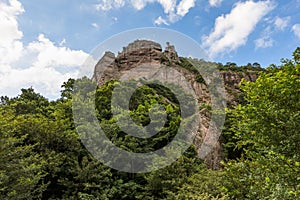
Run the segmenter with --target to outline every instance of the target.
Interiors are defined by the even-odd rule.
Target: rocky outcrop
[[[131,43],[115,56],[115,54],[111,52],[106,52],[96,65],[95,68],[93,78],[99,86],[110,80],[117,80],[129,73],[131,77],[139,77],[139,75],[150,70],[158,70],[167,67],[165,66],[171,67],[183,75],[190,84],[195,94],[200,107],[203,107],[200,112],[201,118],[201,123],[195,137],[194,143],[197,150],[199,150],[204,138],[214,137],[213,135],[209,136],[210,121],[211,113],[210,115],[209,105],[211,105],[211,99],[208,88],[205,82],[198,81],[199,76],[187,68],[182,67],[182,64],[174,46],[167,42],[164,52],[161,45],[155,42],[146,40],[137,40]],[[224,81],[227,92],[227,96],[232,105],[236,105],[239,101],[237,97],[240,92],[238,88],[239,83],[243,79],[250,81],[255,81],[258,76],[258,72],[247,72],[249,73],[239,72],[221,71],[221,75]],[[208,166],[214,169],[220,168],[220,162],[222,158],[222,146],[219,141],[213,148],[212,152],[204,158],[204,159]],[[163,74],[167,76],[168,72]],[[135,71],[131,69],[136,69]]]
[[[123,48],[122,52],[119,52],[117,56],[115,57],[114,53],[110,52],[105,52],[104,56],[98,62],[95,67],[93,78],[99,85],[103,85],[106,81],[111,80],[117,79],[123,74],[127,71],[131,69],[141,65],[145,63],[158,64],[165,62],[172,63],[179,62],[179,58],[174,46],[168,42],[164,53],[160,44],[152,41],[144,40],[136,40],[127,46]]]
[[[118,66],[122,68],[122,70],[128,70],[137,66],[144,63],[160,63],[160,60],[163,55],[162,50],[162,48],[160,44],[151,41],[143,40],[137,40],[132,43],[130,43],[127,47],[123,47],[123,52],[119,53],[116,59],[116,62]]]
[[[107,51],[99,61],[96,65],[94,71],[93,80],[94,80],[100,85],[104,84],[106,81],[110,80],[114,80],[118,78],[119,77],[119,73],[117,67],[115,63],[115,54],[109,51]]]
[[[239,88],[240,83],[242,79],[253,82],[258,78],[259,74],[257,71],[238,72],[226,71],[221,71],[221,72],[224,82],[227,94],[228,106],[235,106],[241,102],[240,96],[241,92]]]
[[[103,85],[106,81],[111,80],[115,80],[119,78],[123,74],[127,71],[140,65],[144,63],[160,63],[160,61],[164,56],[161,45],[157,43],[152,41],[142,40],[137,40],[132,43],[130,43],[127,47],[123,47],[123,51],[118,53],[117,57],[111,52],[106,52],[104,55],[96,65],[95,68],[93,78],[99,85]]]
[[[224,83],[229,86],[236,88],[238,88],[239,84],[243,78],[244,79],[247,81],[252,81],[250,82],[256,81],[256,80],[258,77],[258,73],[254,71],[253,72],[249,71],[247,73],[245,72],[238,72],[226,71],[222,71],[221,73],[223,77]]]
[[[168,60],[173,60],[171,61],[179,62],[179,58],[174,45],[170,45],[169,41],[168,43],[167,41],[166,46],[167,44],[164,54],[166,56]]]

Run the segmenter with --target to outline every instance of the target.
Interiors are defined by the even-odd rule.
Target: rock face
[[[97,83],[101,85],[107,81],[110,80],[116,79],[118,76],[118,69],[115,67],[118,67],[114,64],[115,62],[115,54],[111,52],[107,51],[104,55],[99,61],[96,65],[95,68],[93,78]],[[103,67],[106,66],[108,67]]]
[[[127,70],[131,68],[133,68],[143,63],[159,63],[162,56],[163,56],[162,49],[161,45],[157,43],[151,41],[143,40],[138,40],[130,44],[126,47],[123,47],[123,51],[117,56],[116,62],[117,62],[119,66],[122,66],[122,69]]]
[[[170,45],[170,43],[168,42],[166,43],[167,45],[164,53],[166,57],[170,60],[176,61],[179,62],[179,58],[177,53],[175,49],[175,46],[174,45]]]
[[[240,83],[242,79],[253,82],[258,78],[258,72],[256,71],[241,72],[222,71],[221,73],[223,78],[227,93],[228,105],[230,106],[234,106],[240,103],[238,97],[240,93],[239,86]]]
[[[174,46],[167,43],[164,53],[160,44],[152,41],[144,40],[137,40],[132,43],[130,43],[127,47],[123,47],[122,52],[119,52],[117,56],[111,52],[105,52],[104,56],[98,62],[95,67],[93,78],[99,85],[103,85],[106,81],[111,80],[118,79],[125,72],[142,64],[147,63],[156,64],[160,64],[163,62],[171,62],[169,63],[179,62],[179,58]],[[102,74],[102,76],[99,75]]]
[[[161,45],[153,41],[141,40],[137,40],[131,43],[115,56],[115,54],[111,52],[106,52],[96,65],[94,71],[93,80],[96,81],[99,86],[110,80],[117,80],[129,73],[131,73],[132,69],[137,69],[136,74],[130,74],[131,77],[138,77],[140,72],[141,73],[146,70],[157,69],[169,66],[176,70],[185,77],[185,78],[190,84],[195,93],[198,100],[199,106],[204,105],[211,105],[211,100],[208,88],[205,83],[197,81],[197,75],[180,65],[180,60],[174,46],[167,42],[165,50],[163,52]],[[221,75],[224,81],[225,87],[227,91],[227,96],[232,105],[236,105],[239,101],[235,98],[239,92],[238,85],[243,78],[249,81],[255,81],[258,76],[257,72],[242,73],[238,72],[222,71]],[[201,118],[201,124],[195,136],[194,143],[197,151],[199,150],[204,138],[209,138],[210,117],[211,117],[209,109],[204,107],[200,112]],[[208,155],[204,159],[208,166],[213,169],[217,169],[220,168],[220,162],[222,159],[222,146],[220,141],[213,147],[213,151]],[[169,74],[165,73],[165,77]]]
[[[258,76],[257,72],[252,72],[244,73],[246,72],[233,73],[229,71],[225,71],[227,72],[221,72],[223,77],[223,79],[226,85],[231,86],[235,88],[237,88],[241,80],[244,79],[247,81],[255,81],[258,77]]]

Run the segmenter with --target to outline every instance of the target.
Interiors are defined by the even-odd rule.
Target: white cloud
[[[161,15],[153,22],[158,25],[163,24],[169,25],[170,23],[174,23],[176,22],[187,14],[191,8],[193,8],[195,5],[196,0],[180,0],[177,5],[177,0],[101,0],[101,3],[97,4],[95,7],[97,10],[106,11],[123,7],[127,4],[130,4],[133,8],[137,10],[141,10],[145,8],[149,3],[157,3],[161,5],[166,15],[164,19]]]
[[[224,1],[222,0],[209,0],[209,3],[211,7],[216,7],[220,5],[222,5],[220,4]]]
[[[20,2],[16,0],[10,0],[7,4],[3,3],[0,3],[0,25],[3,29],[1,30],[0,49],[0,96],[3,95],[16,96],[20,91],[20,89],[32,86],[39,92],[48,97],[52,98],[59,97],[60,85],[70,77],[75,77],[78,73],[78,68],[87,57],[89,55],[81,51],[72,50],[64,46],[66,41],[62,40],[60,44],[56,45],[43,35],[41,33],[36,41],[32,41],[28,45],[24,45],[21,40],[24,34],[18,28],[17,16],[24,12],[24,10]]]
[[[110,10],[114,8],[120,8],[124,6],[125,4],[125,0],[102,0],[101,3],[95,5],[96,10],[99,10],[106,11]]]
[[[177,0],[130,0],[130,2],[135,9],[140,10],[144,8],[148,3],[152,3],[156,2],[160,4],[164,10],[165,15],[166,13],[166,19],[161,16],[160,16],[153,22],[157,25],[163,24],[168,25],[171,23],[175,23],[176,22],[187,14],[191,8],[195,6],[195,1],[197,0],[182,0],[177,4]]]
[[[178,4],[177,9],[177,15],[181,16],[185,16],[189,11],[189,9],[194,7],[195,5],[195,0],[183,0]]]
[[[161,4],[163,8],[165,13],[167,14],[172,13],[175,11],[176,5],[176,0],[157,0],[157,2]]]
[[[273,42],[275,41],[271,40],[273,39],[267,36],[264,36],[260,38],[256,40],[255,39],[255,44],[256,48],[264,48],[271,47],[273,46]]]
[[[21,56],[21,54],[23,46],[21,42],[19,42],[19,39],[23,37],[23,33],[17,29],[19,28],[18,27],[17,16],[24,12],[24,10],[22,6],[18,1],[14,0],[10,0],[8,5],[2,2],[0,2],[0,24],[1,30],[0,43],[0,47],[1,63],[6,62],[6,64],[17,59]]]
[[[25,50],[27,53],[37,55],[36,59],[35,60],[32,64],[32,66],[37,67],[43,67],[41,68],[48,67],[55,68],[79,66],[86,58],[87,54],[86,54],[82,51],[75,51],[63,46],[59,47],[55,46],[56,45],[52,42],[42,34],[40,34],[37,41],[32,42],[27,46]]]
[[[272,34],[271,26],[268,26],[266,29],[265,28],[261,34],[260,38],[259,38],[254,41],[255,45],[255,49],[262,48],[272,47],[274,42],[274,41],[271,36]]]
[[[209,35],[202,38],[202,43],[203,47],[207,48],[211,57],[215,57],[216,55],[221,54],[228,53],[235,50],[239,47],[246,44],[249,34],[254,31],[255,27],[260,20],[268,13],[274,8],[273,2],[269,0],[256,2],[249,0],[250,1],[236,3],[230,13],[225,15],[219,16],[215,21],[215,25],[213,31]]]
[[[274,21],[274,24],[277,29],[282,31],[288,26],[290,19],[290,17],[283,17],[285,18],[276,17]]]
[[[160,4],[163,8],[165,13],[167,14],[173,12],[176,7],[176,0],[130,0],[129,2],[136,10],[140,10],[144,8],[148,3],[152,3],[156,2]]]
[[[164,25],[169,25],[169,23],[164,19],[160,16],[155,20],[154,24],[155,23],[157,25],[166,24]]]
[[[136,9],[139,10],[143,9],[148,3],[151,3],[155,1],[156,0],[130,0],[131,5]]]
[[[300,39],[300,24],[295,24],[294,26],[293,24],[292,30],[296,36]]]
[[[274,40],[272,39],[272,35],[279,31],[284,31],[288,25],[290,21],[290,17],[279,18],[278,16],[274,18],[268,18],[264,20],[269,24],[262,32],[259,38],[254,41],[255,45],[255,49],[262,48],[272,47],[274,43]]]

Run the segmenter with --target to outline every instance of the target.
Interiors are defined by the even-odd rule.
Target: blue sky
[[[225,0],[112,0],[45,0],[41,1],[35,0],[0,0],[0,95],[16,96],[21,88],[32,87],[45,96],[52,99],[59,96],[60,85],[70,77],[76,77],[79,67],[97,45],[115,34],[135,28],[152,27],[166,28],[178,31],[194,39],[211,57],[213,61],[225,63],[234,62],[240,65],[257,62],[266,67],[271,63],[279,64],[281,58],[291,58],[292,53],[300,43],[300,0],[283,1],[275,0],[260,0],[256,1],[246,0],[237,1]]]

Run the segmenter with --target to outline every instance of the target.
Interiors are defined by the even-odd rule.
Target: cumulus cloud
[[[163,6],[164,11],[166,14],[173,13],[176,7],[176,0],[157,0],[158,3],[161,4],[162,8]]]
[[[176,22],[183,17],[189,12],[189,10],[195,6],[195,1],[197,0],[182,0],[177,4],[177,0],[131,0],[130,2],[135,9],[140,10],[144,8],[148,3],[155,3],[153,2],[159,3],[162,7],[166,16],[164,19],[161,15],[153,22],[157,25],[166,24],[164,25],[169,25],[170,23],[174,23]]]
[[[216,7],[220,5],[222,5],[220,4],[224,1],[222,0],[209,0],[209,3],[211,7]]]
[[[156,19],[156,21],[167,22],[162,24],[164,24],[168,25],[171,23],[175,23],[187,14],[188,14],[189,10],[195,6],[195,1],[197,0],[182,0],[177,4],[176,5],[176,0],[171,0],[167,1],[163,0],[157,0],[157,2],[161,4],[164,9],[164,11],[166,14],[167,15],[165,19],[163,19],[160,15],[160,17]]]
[[[163,8],[164,9],[164,13],[168,14],[174,12],[174,11],[176,7],[176,0],[131,0],[127,3],[130,3],[135,9],[140,10],[144,8],[148,3],[152,3],[156,2],[160,4]]]
[[[21,54],[23,46],[21,42],[18,41],[23,37],[23,33],[22,32],[18,30],[18,24],[17,19],[18,15],[19,15],[24,12],[24,10],[22,6],[18,1],[14,0],[9,0],[10,5],[8,5],[2,2],[0,2],[0,22],[1,32],[0,43],[0,47],[1,63],[6,62],[6,64],[17,59],[21,56]]]
[[[177,5],[177,0],[101,0],[100,4],[95,5],[96,10],[106,11],[123,7],[127,4],[131,5],[134,9],[139,10],[141,10],[147,6],[147,4],[152,3],[157,3],[161,5],[166,15],[164,19],[161,15],[154,21],[154,23],[158,25],[162,24],[169,25],[170,23],[174,23],[176,22],[187,14],[191,8],[193,8],[195,5],[196,0],[180,0]]]
[[[195,0],[183,0],[178,4],[177,9],[177,15],[182,16],[182,17],[186,15],[189,11],[189,9],[194,7],[195,5]]]
[[[120,8],[124,6],[125,4],[125,0],[102,0],[100,3],[95,5],[96,10],[100,11],[100,10],[105,11],[112,10],[110,9],[116,8]]]
[[[45,68],[43,67],[59,68],[63,67],[68,68],[80,65],[84,59],[86,59],[87,54],[86,54],[82,51],[75,51],[63,46],[57,46],[42,34],[40,34],[37,41],[32,42],[27,46],[25,50],[27,53],[37,55],[35,60],[32,64],[32,66],[36,67],[40,67]]]
[[[42,34],[39,35],[36,41],[32,41],[27,46],[22,43],[23,32],[19,30],[18,26],[17,17],[24,12],[24,10],[20,2],[16,0],[11,0],[6,3],[0,3],[0,25],[3,29],[1,30],[0,49],[0,96],[3,95],[14,96],[18,94],[21,88],[32,87],[47,97],[54,98],[59,96],[60,85],[70,77],[76,77],[79,67],[88,56],[85,52],[73,50],[63,46],[65,43],[65,39],[58,45],[55,44]]]
[[[214,57],[220,54],[228,53],[235,50],[239,47],[246,44],[248,37],[254,30],[258,22],[268,13],[274,8],[273,2],[269,0],[256,2],[249,0],[250,1],[236,3],[230,13],[225,15],[219,16],[215,21],[214,29],[212,31],[209,35],[202,38],[202,43],[203,47],[207,49],[211,57]]]
[[[300,39],[300,24],[295,24],[294,26],[293,24],[292,30],[296,36]]]
[[[274,21],[274,24],[277,29],[282,31],[288,26],[290,19],[290,17],[287,17],[281,18],[277,16]]]
[[[140,10],[142,9],[149,3],[155,2],[155,0],[130,0],[129,2],[135,9]]]

